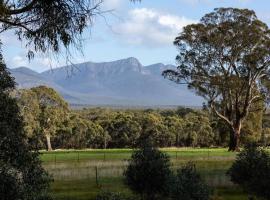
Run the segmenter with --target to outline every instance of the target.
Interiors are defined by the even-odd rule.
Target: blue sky
[[[174,39],[185,25],[198,22],[203,15],[218,7],[233,7],[254,9],[260,19],[270,25],[270,0],[172,0],[144,0],[140,3],[131,3],[127,0],[104,0],[104,4],[101,10],[114,10],[111,12],[107,13],[102,16],[97,16],[94,20],[93,26],[83,34],[84,41],[83,44],[83,55],[78,52],[74,54],[72,61],[76,63],[91,61],[96,62],[111,61],[128,57],[135,57],[139,59],[143,65],[147,65],[161,62],[167,64],[174,64],[177,52],[172,43]],[[18,42],[11,32],[0,35],[3,44],[2,48],[8,67],[13,68],[21,66],[26,66],[40,72],[50,68],[58,67],[65,64],[65,59],[60,58],[56,60],[46,55],[39,55],[29,63],[26,54],[27,51],[22,43]]]

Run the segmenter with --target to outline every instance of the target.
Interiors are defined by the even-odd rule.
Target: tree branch
[[[223,115],[218,111],[217,110],[213,104],[212,102],[210,105],[212,109],[218,117],[219,117],[225,121],[231,126],[233,126],[233,124],[227,117]]]
[[[23,13],[28,11],[32,9],[34,5],[39,1],[37,0],[32,0],[30,3],[23,7],[18,9],[12,10],[8,9],[6,10],[6,14],[11,15],[15,15]]]

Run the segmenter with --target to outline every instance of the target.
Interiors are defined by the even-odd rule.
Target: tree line
[[[179,107],[178,109],[123,109],[93,108],[78,110],[72,110],[60,95],[54,90],[45,86],[40,86],[35,88],[19,90],[15,92],[24,122],[24,128],[27,134],[29,142],[33,145],[38,146],[39,149],[68,148],[82,149],[83,148],[130,148],[137,147],[141,141],[150,140],[158,147],[202,147],[227,146],[229,141],[229,134],[230,130],[223,121],[218,119],[207,109],[195,109]],[[266,114],[261,109],[256,112],[250,113],[242,128],[242,144],[252,141],[258,141],[265,145],[269,145],[270,115]]]

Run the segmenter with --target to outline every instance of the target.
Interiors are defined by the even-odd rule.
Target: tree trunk
[[[47,148],[48,151],[52,151],[51,140],[50,141],[51,138],[49,134],[46,134]]]
[[[241,130],[240,126],[237,127],[232,129],[231,133],[230,134],[229,150],[230,151],[239,151],[240,149],[239,150],[240,134],[240,130]]]

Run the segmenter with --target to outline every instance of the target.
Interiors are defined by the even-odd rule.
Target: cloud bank
[[[134,9],[129,11],[127,19],[119,23],[113,27],[114,32],[118,33],[119,38],[130,44],[135,45],[142,45],[150,47],[162,47],[172,45],[174,39],[181,30],[185,26],[192,23],[196,23],[196,21],[182,16],[173,15],[165,13],[151,9],[145,8]]]

